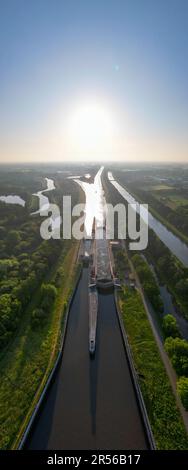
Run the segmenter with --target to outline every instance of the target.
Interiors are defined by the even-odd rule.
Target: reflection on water
[[[42,193],[56,189],[55,186],[54,181],[53,179],[45,178],[47,184],[47,188],[38,192],[33,194],[33,196],[37,196],[39,199],[39,210],[36,211],[32,213],[33,215],[36,214],[40,213],[49,209],[49,198]]]
[[[148,220],[149,226],[176,257],[186,266],[188,266],[188,246],[184,243],[177,237],[171,232],[160,222],[149,212],[148,216]],[[130,204],[136,204],[136,210],[139,214],[139,204],[132,195],[115,180],[111,172],[108,172],[108,178],[111,183],[117,190],[126,201]],[[145,221],[145,211],[141,216]]]
[[[85,193],[86,200],[85,205],[85,223],[84,221],[85,229],[85,235],[88,239],[92,234],[93,221],[95,217],[96,229],[100,239],[100,233],[102,229],[104,224],[105,210],[105,205],[106,203],[102,186],[101,177],[104,167],[101,167],[97,173],[94,179],[94,183],[88,183],[77,179],[73,180],[80,185],[82,189]]]
[[[7,196],[0,196],[0,201],[10,204],[17,204],[22,206],[23,207],[25,206],[25,202],[20,196],[14,195],[9,195]]]
[[[33,194],[33,195],[38,197],[39,199],[39,209],[31,214],[31,215],[35,215],[40,214],[41,216],[46,215],[48,215],[48,212],[50,208],[50,203],[48,197],[43,194],[44,193],[56,189],[54,182],[54,180],[46,177],[45,179],[47,184],[47,188],[38,192]],[[62,221],[61,217],[54,217],[52,213],[52,215],[50,219],[52,232],[56,230],[60,227]]]

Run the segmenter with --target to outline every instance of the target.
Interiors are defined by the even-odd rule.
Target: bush
[[[168,337],[165,341],[165,349],[167,352],[171,360],[172,364],[176,371],[179,376],[184,375],[182,376],[187,376],[188,374],[188,342],[184,339]]]
[[[175,337],[180,337],[180,332],[177,323],[176,319],[171,315],[169,314],[163,318],[162,326],[164,334],[166,338],[170,336],[170,337],[177,338]]]
[[[45,314],[44,310],[40,308],[37,308],[33,310],[31,318],[31,324],[33,328],[36,328],[42,324],[44,319],[45,319],[46,314]]]
[[[51,284],[42,284],[41,291],[41,300],[42,298],[41,304],[42,308],[49,312],[52,307],[53,304],[57,295],[57,290],[55,286]]]
[[[188,411],[188,378],[186,377],[180,377],[177,384],[177,389],[181,399],[183,405],[186,410]]]

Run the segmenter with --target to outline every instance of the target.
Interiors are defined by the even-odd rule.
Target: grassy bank
[[[78,247],[78,243],[68,241],[66,246],[60,255],[58,261],[49,274],[47,281],[54,282],[57,271],[61,266],[61,280],[55,305],[46,320],[45,324],[34,331],[31,327],[31,316],[33,309],[37,304],[40,293],[36,293],[27,309],[26,309],[22,325],[17,335],[0,361],[1,376],[0,391],[0,448],[5,449],[16,448],[20,438],[26,426],[43,388],[57,356],[61,332],[63,327],[63,321],[66,303],[69,298],[77,276],[77,268],[75,263]]]
[[[139,380],[142,392],[156,444],[158,449],[170,450],[183,449],[188,449],[188,439],[181,416],[176,404],[175,398],[157,347],[141,298],[138,292],[125,289],[123,293],[119,294],[119,302],[125,327],[131,348],[136,369],[139,376]]]

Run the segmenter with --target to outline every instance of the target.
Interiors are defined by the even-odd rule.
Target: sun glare
[[[73,151],[75,151],[78,153],[83,153],[88,152],[97,154],[108,151],[110,148],[115,131],[115,126],[114,121],[111,114],[109,110],[105,108],[101,105],[94,103],[88,103],[77,106],[70,114],[68,120],[68,139]]]

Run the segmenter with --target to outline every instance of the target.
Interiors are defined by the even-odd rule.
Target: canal
[[[148,225],[173,254],[188,268],[188,245],[183,242],[166,227],[148,211]],[[140,205],[130,193],[114,179],[112,172],[108,172],[108,179],[110,182],[116,189],[122,197],[126,200],[128,204],[134,204],[138,213],[140,213]],[[146,223],[147,219],[147,211],[145,210],[142,214],[142,218]]]
[[[114,300],[114,294],[103,295],[99,293],[99,305],[97,335],[97,345],[95,357],[90,359],[88,348],[88,269],[84,268],[70,311],[62,361],[54,381],[49,390],[40,413],[34,426],[31,434],[26,444],[27,449],[116,449],[148,449],[148,444],[134,389],[121,335]]]

